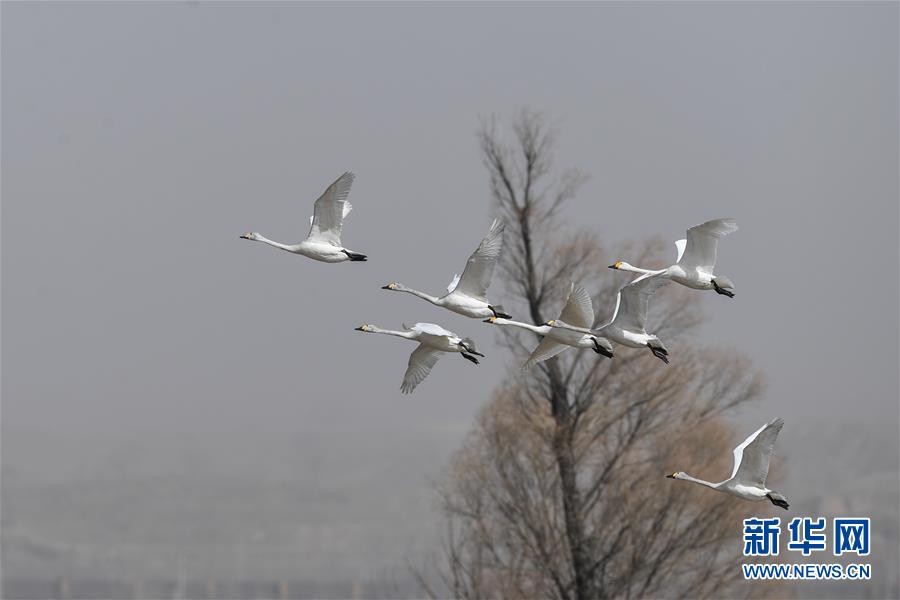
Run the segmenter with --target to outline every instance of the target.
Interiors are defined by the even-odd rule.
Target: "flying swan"
[[[730,298],[734,297],[734,286],[729,278],[722,276],[714,276],[713,272],[716,260],[718,239],[737,230],[737,225],[734,219],[715,219],[687,229],[687,238],[675,242],[677,253],[676,264],[661,270],[649,270],[640,268],[619,260],[608,268],[644,274],[658,275],[669,279],[687,287],[700,290],[713,290]]]
[[[396,282],[392,282],[382,287],[382,289],[409,293],[436,305],[471,318],[500,317],[511,318],[500,305],[491,305],[485,296],[490,285],[494,269],[501,253],[504,225],[495,218],[489,231],[469,258],[461,277],[456,274],[448,286],[446,295],[438,297],[410,288]]]
[[[617,296],[616,304],[612,319],[604,325],[596,329],[575,326],[562,318],[548,321],[549,326],[606,338],[620,344],[634,348],[648,347],[654,355],[665,363],[669,364],[668,351],[656,335],[647,333],[645,329],[649,300],[659,287],[667,284],[669,280],[658,275],[643,275],[621,288]]]
[[[599,354],[612,358],[613,354],[612,345],[604,338],[553,327],[546,325],[539,326],[492,316],[484,321],[486,322],[501,325],[515,326],[535,333],[543,337],[523,366],[523,369],[530,369],[536,364],[557,355],[569,347],[582,348],[590,348]],[[559,318],[565,322],[577,327],[589,327],[595,322],[591,296],[582,286],[572,283],[566,301]]]
[[[719,483],[713,483],[698,479],[680,471],[667,476],[667,478],[686,480],[748,500],[761,501],[766,498],[773,504],[786,510],[790,507],[784,495],[767,488],[765,484],[776,439],[784,424],[783,419],[779,418],[764,425],[733,450],[734,460],[733,472],[730,479]]]
[[[324,262],[333,263],[348,261],[367,261],[366,255],[346,249],[340,243],[343,219],[350,213],[352,206],[347,200],[355,176],[350,172],[346,172],[327,188],[325,192],[314,202],[314,214],[310,219],[310,228],[307,238],[298,244],[283,244],[269,239],[256,232],[240,235],[242,239],[260,241],[280,249]]]
[[[456,334],[445,329],[435,324],[427,323],[417,323],[411,327],[403,325],[404,331],[387,330],[367,324],[354,329],[358,331],[391,335],[417,341],[419,345],[411,354],[401,387],[402,393],[411,393],[421,381],[426,378],[442,353],[459,353],[466,359],[476,364],[480,363],[475,356],[485,357],[477,349],[473,341],[469,338],[461,338]]]

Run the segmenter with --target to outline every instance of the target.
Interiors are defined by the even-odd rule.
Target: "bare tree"
[[[696,293],[671,284],[655,295],[650,316],[672,351],[672,365],[663,365],[648,352],[618,348],[614,359],[599,358],[595,353],[570,350],[525,373],[518,368],[536,343],[535,335],[502,327],[502,341],[516,356],[506,381],[483,410],[465,445],[456,455],[439,490],[447,525],[440,570],[453,596],[462,598],[505,597],[599,598],[721,595],[741,575],[736,563],[742,549],[734,539],[747,505],[703,490],[666,481],[663,474],[688,466],[699,473],[727,473],[733,435],[722,419],[723,413],[759,395],[762,385],[760,377],[738,353],[700,348],[688,334],[701,322]],[[598,320],[609,317],[623,278],[604,269],[610,256],[593,235],[565,233],[558,219],[561,209],[576,194],[585,177],[576,170],[551,178],[554,141],[552,130],[542,115],[524,110],[512,123],[513,143],[504,143],[493,119],[483,123],[478,136],[495,206],[507,224],[502,275],[507,309],[538,324],[557,316],[570,280],[601,286],[594,299]],[[655,240],[617,249],[638,264],[661,262],[665,244]]]

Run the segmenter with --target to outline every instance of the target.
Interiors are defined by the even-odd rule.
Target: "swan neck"
[[[409,331],[402,331],[382,329],[382,328],[375,326],[370,326],[370,331],[374,333],[384,334],[391,335],[408,339],[414,339],[415,335],[415,332]]]
[[[545,335],[550,331],[551,327],[549,326],[537,326],[532,324],[501,318],[497,318],[494,322],[494,324],[501,325],[512,326],[528,330],[540,335]]]
[[[565,323],[555,328],[566,331],[565,330],[577,332],[586,335],[594,335],[594,330],[587,328],[578,327]],[[562,323],[557,320],[558,324]]]
[[[412,288],[403,287],[399,290],[413,295],[423,299],[433,304],[439,305],[439,298],[436,297]]]
[[[641,274],[658,274],[664,271],[650,270],[638,267],[628,264],[624,264],[619,267],[619,270],[628,271]]]
[[[286,251],[292,251],[291,247],[287,245],[267,238],[261,235],[258,235],[258,240],[269,245]]]
[[[685,473],[683,476],[683,479],[714,489],[719,489],[717,488],[722,484],[718,483],[714,483],[706,481],[701,479],[695,478]]]

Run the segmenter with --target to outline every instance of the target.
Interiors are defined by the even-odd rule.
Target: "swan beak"
[[[551,327],[555,325],[555,320],[548,320],[546,324],[547,326],[551,326]]]
[[[667,475],[666,478],[676,479],[675,478],[675,473],[669,475]]]
[[[493,323],[496,321],[496,317],[492,316],[484,320],[483,322],[488,323]]]
[[[613,264],[608,266],[608,268],[613,269],[619,269],[621,266],[621,261],[617,261],[617,262]]]
[[[367,331],[367,327],[364,325],[362,326],[357,327],[353,330],[359,331],[363,331],[363,332]]]
[[[239,236],[241,240],[242,239],[250,239],[248,234],[243,234]]]
[[[381,287],[381,289],[392,290],[396,287],[396,283],[390,283]]]

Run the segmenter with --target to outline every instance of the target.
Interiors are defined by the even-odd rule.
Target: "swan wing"
[[[646,321],[650,299],[659,288],[667,284],[670,280],[658,274],[645,274],[635,279],[620,290],[613,321],[621,328],[641,332],[645,331]]]
[[[448,294],[453,292],[457,285],[460,280],[460,275],[458,274],[454,274],[454,276],[450,283],[449,285],[448,283],[447,290]]]
[[[697,269],[712,274],[716,260],[718,239],[737,230],[737,225],[734,219],[715,219],[687,229],[686,247],[679,259],[678,263],[688,269]]]
[[[431,323],[416,323],[409,329],[423,334],[441,337],[443,336],[456,337],[456,334],[438,325]]]
[[[566,303],[560,314],[559,319],[571,325],[588,328],[594,325],[594,317],[593,304],[591,296],[582,286],[578,285],[573,282],[570,287]]]
[[[680,262],[684,253],[687,241],[686,239],[680,239],[675,242],[676,250],[677,251],[676,264]]]
[[[616,297],[616,302],[612,316],[607,324],[614,323],[618,315],[621,304],[622,293],[621,288]]]
[[[557,355],[569,347],[568,346],[557,342],[548,337],[544,337],[523,365],[523,369],[528,370],[538,363],[544,361]]]
[[[418,384],[426,378],[440,357],[442,353],[423,344],[421,344],[410,354],[408,365],[401,387],[401,392],[407,394],[412,392]]]
[[[742,482],[765,486],[768,470],[776,439],[784,424],[783,419],[779,418],[764,425],[750,436],[734,449],[734,466],[732,476]]]
[[[504,226],[499,220],[495,218],[489,231],[476,250],[472,253],[460,278],[456,285],[455,290],[473,298],[487,302],[486,297],[487,290],[490,285],[495,266],[501,255]]]
[[[595,330],[588,328],[581,327],[577,327],[571,324],[567,323],[561,319],[557,319],[552,321],[551,327],[558,329],[561,329],[573,331],[584,334],[593,334]]]
[[[347,199],[355,176],[350,172],[346,172],[333,182],[315,202],[314,207],[314,212],[307,240],[327,243],[337,246],[341,245],[340,239],[343,219],[353,209]]]

